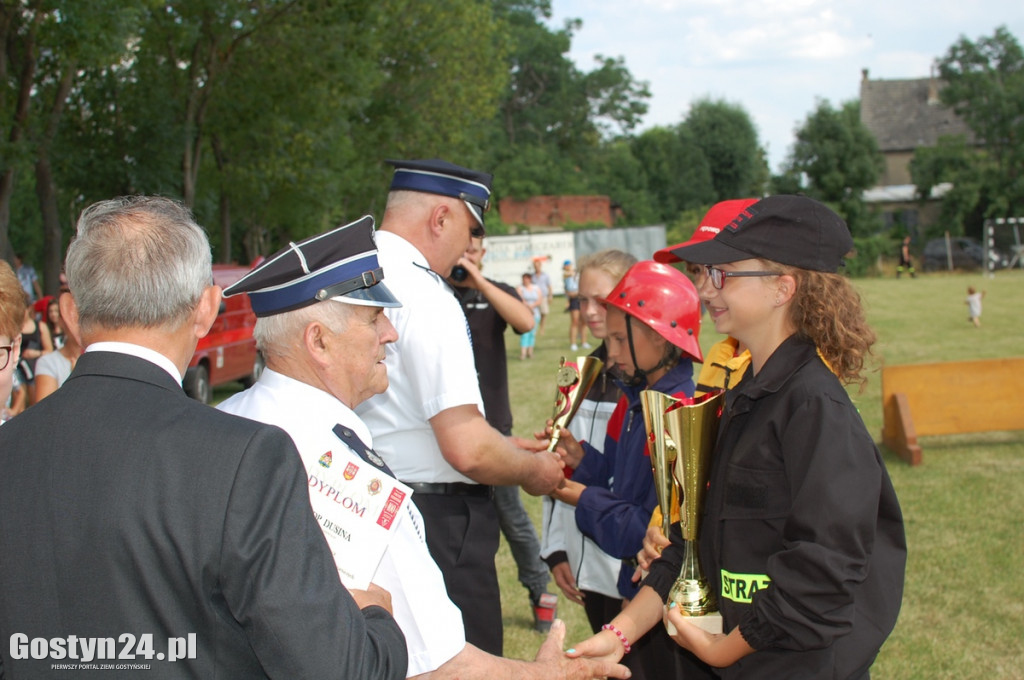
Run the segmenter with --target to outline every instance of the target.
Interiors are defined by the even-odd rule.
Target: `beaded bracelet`
[[[626,636],[612,624],[602,624],[602,630],[607,630],[612,632],[621,642],[624,648],[624,653],[627,654],[631,652],[631,645]]]

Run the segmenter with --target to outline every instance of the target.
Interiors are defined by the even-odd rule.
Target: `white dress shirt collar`
[[[131,343],[111,341],[94,342],[86,348],[85,352],[106,351],[130,355],[150,362],[165,370],[180,385],[182,381],[182,377],[176,365],[167,357],[147,347]]]

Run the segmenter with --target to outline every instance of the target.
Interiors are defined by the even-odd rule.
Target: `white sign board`
[[[572,261],[575,268],[578,257],[607,248],[615,248],[631,253],[640,260],[650,259],[656,250],[665,246],[665,227],[661,225],[626,228],[567,231],[485,237],[484,275],[517,288],[521,284],[523,273],[533,271],[532,258],[537,256],[544,257],[543,269],[551,280],[554,295],[565,294],[561,268],[566,260]]]
[[[561,273],[563,264],[567,260],[572,261],[575,266],[575,253],[573,232],[560,232],[489,237],[484,240],[486,251],[483,262],[483,272],[489,278],[517,288],[522,282],[522,275],[527,272],[533,272],[533,258],[538,256],[547,258],[541,267],[551,280],[554,295],[561,295],[565,292]]]

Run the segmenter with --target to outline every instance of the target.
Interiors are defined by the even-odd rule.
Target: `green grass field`
[[[924,464],[913,468],[888,452],[884,454],[904,512],[909,549],[906,589],[899,622],[873,668],[873,676],[884,680],[934,678],[1024,678],[1024,431],[921,438]],[[869,430],[879,441],[882,422],[879,369],[881,365],[1024,356],[1024,271],[1017,270],[986,278],[980,274],[928,274],[915,278],[856,280],[877,337],[874,369],[864,390],[850,389]],[[517,435],[530,436],[549,416],[554,394],[554,377],[559,357],[569,355],[568,315],[561,312],[563,301],[557,299],[533,360],[519,361],[517,337],[508,334],[510,385]],[[517,583],[514,563],[504,541],[497,561],[502,582],[506,656],[531,659],[543,638],[533,628],[525,590]],[[559,616],[567,622],[569,645],[590,635],[582,609],[560,597]],[[969,324],[964,299],[968,284],[987,292],[980,330]],[[524,502],[539,527],[540,500],[523,494]],[[705,348],[720,338],[707,323],[700,340]],[[1024,376],[1008,375],[1010,381]]]

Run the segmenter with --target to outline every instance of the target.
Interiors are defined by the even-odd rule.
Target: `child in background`
[[[978,292],[972,285],[967,288],[967,295],[965,302],[969,310],[969,321],[976,327],[981,328],[980,318],[982,311],[982,300],[985,295],[985,291]]]

